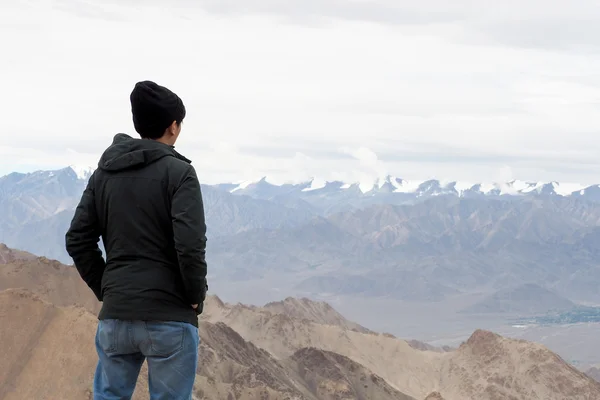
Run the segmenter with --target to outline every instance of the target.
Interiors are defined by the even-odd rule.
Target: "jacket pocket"
[[[146,354],[146,356],[168,357],[178,352],[183,348],[185,330],[183,323],[177,322],[146,322],[146,329],[150,345],[150,354]]]

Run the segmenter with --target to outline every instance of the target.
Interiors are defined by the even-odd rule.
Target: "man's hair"
[[[131,106],[134,125],[135,128],[142,138],[151,139],[158,139],[164,135],[165,131],[174,121],[180,126],[186,114],[186,109],[181,99],[174,93],[170,90],[151,81],[141,81],[136,84],[130,96]]]

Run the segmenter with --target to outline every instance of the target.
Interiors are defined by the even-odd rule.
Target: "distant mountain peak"
[[[266,175],[257,180],[240,182],[236,184],[230,184],[230,192],[237,194],[246,194],[252,197],[260,197],[271,198],[274,194],[294,195],[302,197],[335,195],[350,196],[360,196],[369,198],[388,195],[410,197],[420,199],[444,195],[449,195],[461,197],[476,196],[525,196],[530,195],[553,196],[600,196],[600,189],[598,185],[589,186],[573,183],[563,183],[555,181],[545,182],[538,182],[524,181],[514,179],[506,182],[483,182],[475,183],[457,180],[441,180],[437,179],[415,180],[405,179],[389,174],[373,178],[363,178],[353,181],[329,180],[314,176],[307,180],[299,183],[277,183]]]
[[[76,174],[77,178],[81,180],[88,180],[95,170],[95,168],[89,166],[75,165],[71,165],[67,168],[69,168]]]
[[[466,345],[474,349],[482,350],[486,350],[493,346],[501,337],[497,334],[487,330],[477,329],[469,338],[466,343]]]

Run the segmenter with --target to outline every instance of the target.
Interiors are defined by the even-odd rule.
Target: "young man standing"
[[[66,235],[66,248],[82,278],[102,303],[95,343],[99,358],[94,380],[94,400],[131,399],[143,361],[148,363],[150,398],[154,400],[184,400],[191,399],[198,359],[198,316],[202,311],[208,285],[206,281],[207,265],[205,260],[206,228],[200,185],[191,161],[173,150],[186,112],[183,102],[175,93],[150,81],[138,82],[130,95],[134,126],[142,139],[136,139],[124,134],[117,134],[100,159],[97,169],[90,178]],[[106,252],[106,262],[98,245],[101,236]]]

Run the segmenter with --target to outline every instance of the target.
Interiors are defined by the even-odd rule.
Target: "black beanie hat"
[[[185,117],[186,113],[185,107],[181,99],[174,93],[168,89],[151,81],[143,81],[137,83],[131,93],[130,97],[134,126],[136,130],[142,138],[155,139],[162,137],[166,129],[175,121],[181,123]]]

